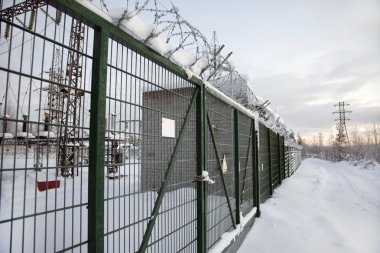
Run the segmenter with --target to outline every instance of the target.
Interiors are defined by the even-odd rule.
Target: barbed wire
[[[282,134],[289,135],[291,131],[283,123],[281,118],[268,107],[269,102],[257,97],[253,92],[248,85],[248,80],[239,73],[228,58],[232,53],[227,55],[222,52],[224,45],[220,45],[216,37],[216,32],[210,42],[197,28],[192,25],[179,13],[179,10],[172,2],[169,8],[165,6],[158,0],[127,0],[125,9],[115,22],[116,26],[120,26],[124,20],[129,21],[136,16],[146,16],[152,18],[152,31],[141,41],[147,44],[154,38],[159,37],[172,46],[174,47],[163,55],[169,59],[178,51],[183,50],[191,53],[195,56],[193,61],[186,67],[191,67],[203,58],[207,60],[207,65],[203,67],[200,75],[203,79],[208,81],[214,86],[244,106],[256,113],[264,124],[269,127]],[[102,9],[108,11],[107,0],[99,0],[99,4]]]
[[[211,42],[195,27],[189,22],[179,13],[179,9],[171,2],[169,9],[157,0],[126,0],[126,7],[118,8],[115,12],[111,12],[107,4],[107,0],[95,0],[98,7],[109,15],[116,26],[123,28],[123,27],[135,34],[137,39],[151,47],[159,53],[193,73],[200,76],[203,80],[207,81],[233,99],[258,115],[258,116],[264,124],[278,132],[283,133],[289,132],[283,122],[281,118],[268,107],[269,102],[258,98],[249,87],[248,83],[248,79],[240,74],[229,59],[232,53],[225,54],[222,50],[225,46],[219,44],[215,31]],[[62,12],[57,12],[55,18],[41,7],[40,9],[43,13],[59,26]],[[143,17],[152,19],[151,23],[138,20]],[[34,24],[34,17],[30,16],[29,29]],[[184,61],[184,52],[188,52],[190,57]],[[139,23],[144,28],[142,34],[139,30]],[[24,26],[24,22],[16,17],[16,20]],[[35,14],[33,11],[30,15]]]

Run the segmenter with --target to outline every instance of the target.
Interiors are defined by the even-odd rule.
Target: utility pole
[[[346,125],[346,121],[349,121],[350,119],[346,117],[347,112],[348,113],[352,113],[352,111],[345,110],[345,106],[349,106],[349,104],[344,102],[339,102],[333,106],[338,107],[338,111],[331,112],[334,114],[339,114],[338,118],[334,120],[338,123],[336,123],[336,128],[338,132],[336,136],[335,143],[337,147],[338,155],[338,161],[342,161],[344,159],[346,150],[345,151],[345,147],[349,142],[348,135]]]

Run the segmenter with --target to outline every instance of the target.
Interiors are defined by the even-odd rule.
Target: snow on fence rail
[[[0,78],[4,81],[0,90],[1,155],[0,186],[0,252],[182,252],[204,252],[217,246],[224,233],[236,230],[253,211],[259,212],[260,203],[270,196],[275,188],[298,168],[300,160],[299,150],[286,144],[284,137],[263,125],[249,111],[195,77],[188,78],[185,70],[163,57],[101,17],[74,1],[42,1],[38,8],[16,8],[10,18],[1,17]],[[21,4],[34,4],[33,0]]]

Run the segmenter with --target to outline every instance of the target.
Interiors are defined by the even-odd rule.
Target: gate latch
[[[210,178],[209,175],[208,171],[202,171],[202,174],[195,177],[193,181],[194,182],[198,182],[203,181],[208,183],[209,184],[213,184],[216,182]]]

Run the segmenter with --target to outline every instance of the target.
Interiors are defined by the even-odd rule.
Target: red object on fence
[[[40,181],[42,182],[37,181],[37,187],[39,191],[45,191],[49,189],[60,188],[60,180],[56,180],[52,181]]]

